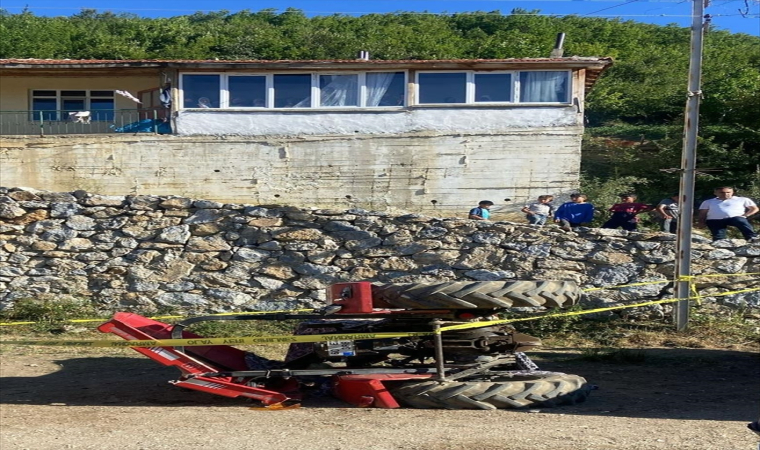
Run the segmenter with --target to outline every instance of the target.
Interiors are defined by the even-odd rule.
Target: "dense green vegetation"
[[[535,11],[516,10],[504,15],[497,11],[443,15],[405,13],[371,14],[358,17],[339,15],[308,17],[296,9],[277,14],[272,10],[204,13],[166,18],[149,19],[127,14],[100,13],[90,9],[69,17],[40,17],[28,12],[12,15],[0,9],[0,58],[141,59],[354,59],[358,50],[368,50],[373,59],[427,59],[548,57],[558,32],[566,33],[565,56],[611,56],[616,62],[598,81],[589,95],[586,112],[588,123],[583,162],[584,188],[599,207],[610,205],[619,191],[637,190],[642,200],[655,202],[678,189],[678,172],[661,170],[680,167],[691,30],[675,26],[659,26],[626,21],[571,16],[553,17],[532,15]],[[709,30],[705,37],[698,167],[703,169],[697,180],[698,197],[709,195],[714,186],[726,184],[740,187],[745,195],[760,198],[760,37]]]

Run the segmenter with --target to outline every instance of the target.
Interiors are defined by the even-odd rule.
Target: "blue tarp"
[[[114,128],[114,132],[125,133],[138,133],[143,132],[152,133],[156,131],[160,134],[171,134],[172,132],[169,122],[165,122],[159,119],[147,119],[131,123],[118,128]]]

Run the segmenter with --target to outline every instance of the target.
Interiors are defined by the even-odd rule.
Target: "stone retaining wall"
[[[80,191],[60,193],[21,188],[0,188],[0,308],[9,308],[19,299],[53,295],[89,298],[103,312],[129,310],[146,314],[164,311],[178,311],[190,314],[324,306],[325,288],[333,282],[366,280],[398,283],[464,280],[501,280],[534,279],[574,280],[589,290],[583,301],[588,305],[601,306],[665,298],[672,294],[675,236],[661,233],[631,233],[620,230],[582,228],[566,233],[554,226],[539,227],[516,223],[433,218],[414,214],[395,216],[372,211],[281,208],[222,203],[181,197],[141,196],[103,196]],[[760,245],[738,240],[711,241],[696,234],[693,239],[694,275],[716,275],[700,279],[698,290],[705,300],[735,306],[760,307],[760,291],[710,297],[720,293],[760,287]],[[653,281],[659,283],[617,288],[613,286]],[[652,306],[649,310],[660,315],[670,307]],[[756,273],[751,275],[727,276],[740,273]]]

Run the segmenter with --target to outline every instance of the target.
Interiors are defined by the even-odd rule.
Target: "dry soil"
[[[105,450],[201,449],[206,448],[281,450],[363,450],[540,449],[563,450],[600,449],[757,450],[760,438],[745,427],[760,414],[760,356],[751,352],[693,349],[648,349],[644,361],[618,363],[577,359],[577,352],[545,349],[530,354],[542,369],[579,374],[599,388],[582,404],[549,409],[481,411],[460,410],[368,409],[352,407],[332,398],[309,398],[300,409],[276,411],[253,410],[248,402],[179,389],[167,383],[179,373],[157,364],[130,350],[102,350],[75,348],[2,346],[0,357],[0,450],[92,449]]]

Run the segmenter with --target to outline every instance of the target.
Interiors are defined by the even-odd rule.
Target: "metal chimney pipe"
[[[363,51],[359,51],[357,59],[364,60],[368,60],[370,59],[369,52],[367,51],[361,50]]]
[[[555,45],[550,55],[551,58],[557,58],[562,57],[564,52],[563,45],[564,45],[565,33],[558,33],[556,40]]]

